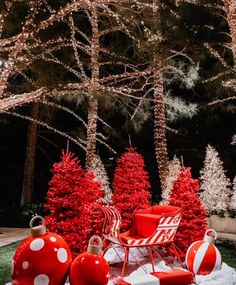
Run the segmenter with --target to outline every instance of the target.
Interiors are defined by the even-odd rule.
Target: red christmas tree
[[[183,212],[182,215],[182,219],[175,238],[175,243],[184,253],[192,243],[198,240],[202,240],[207,226],[207,220],[206,222],[207,215],[205,210],[198,196],[198,193],[200,188],[198,179],[193,179],[191,176],[191,168],[183,168],[177,179],[173,184],[173,189],[170,195],[169,203],[174,206],[181,207]]]
[[[99,234],[101,222],[102,214],[99,210],[97,199],[102,198],[103,193],[100,189],[100,183],[94,180],[94,176],[92,172],[86,173],[79,164],[78,158],[75,158],[73,154],[67,151],[68,152],[62,152],[61,162],[54,163],[52,171],[53,176],[49,184],[50,187],[47,194],[45,207],[50,213],[46,218],[47,226],[49,230],[57,233],[63,237],[68,243],[74,256],[83,251],[87,245],[89,238],[94,234]]]
[[[122,216],[122,230],[127,230],[130,226],[132,222],[132,217],[133,211],[137,208],[146,208],[151,206],[149,200],[151,195],[149,191],[150,187],[150,183],[148,181],[148,174],[144,168],[145,166],[143,157],[139,154],[138,154],[134,148],[129,148],[127,153],[123,154],[121,158],[118,159],[113,182],[113,187],[114,191],[112,199],[115,206],[120,212]]]

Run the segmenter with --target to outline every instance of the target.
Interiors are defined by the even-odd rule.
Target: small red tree
[[[71,152],[62,152],[61,162],[54,163],[52,171],[53,176],[49,184],[50,187],[47,194],[45,208],[50,213],[46,217],[46,221],[48,229],[61,235],[68,243],[74,256],[84,250],[89,238],[94,234],[99,234],[102,214],[99,212],[98,207],[97,199],[102,198],[103,193],[100,189],[100,183],[94,180],[94,176],[92,172],[86,173],[79,164],[79,160]]]
[[[177,246],[185,252],[192,243],[198,240],[202,240],[207,226],[207,220],[206,222],[207,215],[205,210],[198,196],[198,193],[200,188],[198,179],[193,179],[191,176],[191,169],[183,167],[183,168],[177,179],[173,184],[173,189],[170,195],[169,203],[174,206],[181,207],[183,212],[181,221],[175,238],[175,242]]]
[[[113,186],[114,191],[112,200],[115,206],[120,212],[122,216],[122,230],[127,230],[130,226],[132,222],[132,217],[133,211],[137,208],[146,208],[150,206],[149,198],[151,196],[149,191],[150,187],[150,183],[148,181],[148,172],[144,169],[145,165],[142,155],[138,154],[135,148],[129,148],[127,153],[123,154],[118,160],[114,175]]]

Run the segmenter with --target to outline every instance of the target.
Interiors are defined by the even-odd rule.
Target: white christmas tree
[[[111,203],[112,199],[112,191],[109,184],[109,180],[103,163],[99,155],[95,155],[93,161],[92,168],[91,166],[90,170],[94,171],[95,179],[101,183],[101,188],[104,192],[104,198],[102,199],[101,200],[106,203]]]
[[[226,176],[223,166],[223,164],[218,155],[218,153],[212,146],[208,145],[206,151],[206,156],[204,162],[204,166],[200,173],[201,189],[203,192],[199,195],[209,215],[213,213],[222,214],[226,214],[228,209],[230,205],[231,184],[230,180]]]
[[[166,187],[164,191],[162,191],[162,199],[161,204],[168,204],[169,198],[170,193],[173,188],[173,183],[177,178],[178,175],[181,171],[181,163],[179,159],[174,155],[173,160],[169,161],[168,166],[168,175],[166,181]]]
[[[233,182],[233,194],[231,198],[230,205],[230,210],[233,210],[231,211],[236,212],[236,177],[235,175]]]

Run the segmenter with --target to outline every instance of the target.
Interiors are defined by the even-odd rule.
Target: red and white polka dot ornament
[[[70,249],[62,237],[54,233],[50,233],[46,232],[45,220],[40,216],[36,216],[30,221],[31,235],[19,245],[13,257],[12,264],[12,285],[62,285],[65,283],[72,260]],[[33,222],[38,219],[42,221],[42,225],[33,227]]]
[[[98,236],[93,236],[89,241],[89,246],[88,244],[87,252],[85,252],[76,257],[71,266],[69,275],[70,285],[105,285],[108,283],[109,275],[109,267],[106,261],[100,254],[102,243],[102,239]],[[98,242],[98,245],[93,244],[94,240]]]
[[[197,275],[206,275],[221,269],[222,261],[221,255],[219,251],[214,245],[214,243],[217,237],[217,233],[212,229],[210,229],[206,231],[203,241],[197,241],[195,242],[188,248],[186,256],[186,262],[188,269],[192,272]]]

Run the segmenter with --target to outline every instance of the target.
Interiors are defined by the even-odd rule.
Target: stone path
[[[0,247],[3,246],[22,240],[29,236],[30,232],[29,228],[0,228]]]

